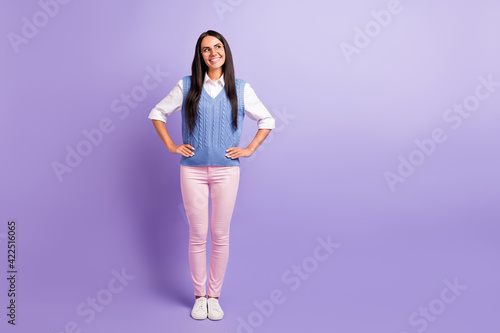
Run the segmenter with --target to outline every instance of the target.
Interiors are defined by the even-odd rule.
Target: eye
[[[220,49],[221,47],[221,45],[216,45],[215,47],[216,49]]]

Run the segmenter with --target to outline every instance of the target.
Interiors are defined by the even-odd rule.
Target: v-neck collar
[[[219,92],[217,96],[213,97],[209,95],[209,94],[206,90],[204,86],[203,86],[202,90],[202,94],[204,94],[210,102],[211,101],[215,101],[220,99],[222,95],[226,94],[225,93],[225,88],[224,86],[220,92]]]
[[[212,81],[207,72],[205,72],[204,80],[202,89],[208,98],[209,101],[213,101],[218,100],[223,93],[222,91],[226,89],[225,88],[224,73],[222,73],[221,77],[215,81]],[[210,85],[214,84],[219,86],[220,88],[220,84],[222,84],[222,88],[220,92],[214,97],[211,96],[205,88],[205,84],[210,84]],[[209,83],[206,82],[211,82]]]

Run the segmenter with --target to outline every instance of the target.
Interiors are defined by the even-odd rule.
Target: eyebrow
[[[220,43],[218,43],[212,46],[222,45],[222,43],[218,42]],[[211,46],[202,46],[201,48],[203,49]]]

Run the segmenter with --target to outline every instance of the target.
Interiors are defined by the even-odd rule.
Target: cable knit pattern
[[[214,99],[209,95],[203,87],[198,107],[198,118],[193,132],[190,136],[185,115],[185,102],[191,83],[191,76],[187,76],[183,78],[183,85],[184,97],[182,111],[182,133],[183,143],[192,145],[195,149],[194,156],[188,157],[181,156],[180,165],[197,166],[215,165],[220,166],[235,166],[240,164],[239,159],[230,159],[225,157],[225,150],[229,148],[238,146],[240,141],[244,117],[244,91],[245,81],[236,78],[236,85],[238,101],[238,129],[235,131],[232,126],[232,109],[224,88]]]
[[[226,143],[226,141],[231,141],[232,131],[232,116],[230,112],[228,113],[226,107],[225,109],[225,105],[221,105],[221,111],[222,111],[220,116],[221,120],[221,131],[219,135],[219,142],[218,142],[220,147],[224,146]]]

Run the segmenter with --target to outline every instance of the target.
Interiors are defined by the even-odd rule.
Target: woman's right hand
[[[172,153],[177,154],[181,154],[181,155],[186,157],[190,157],[194,155],[194,147],[188,144],[184,144],[180,145],[174,145],[174,146],[169,148],[169,151]]]

